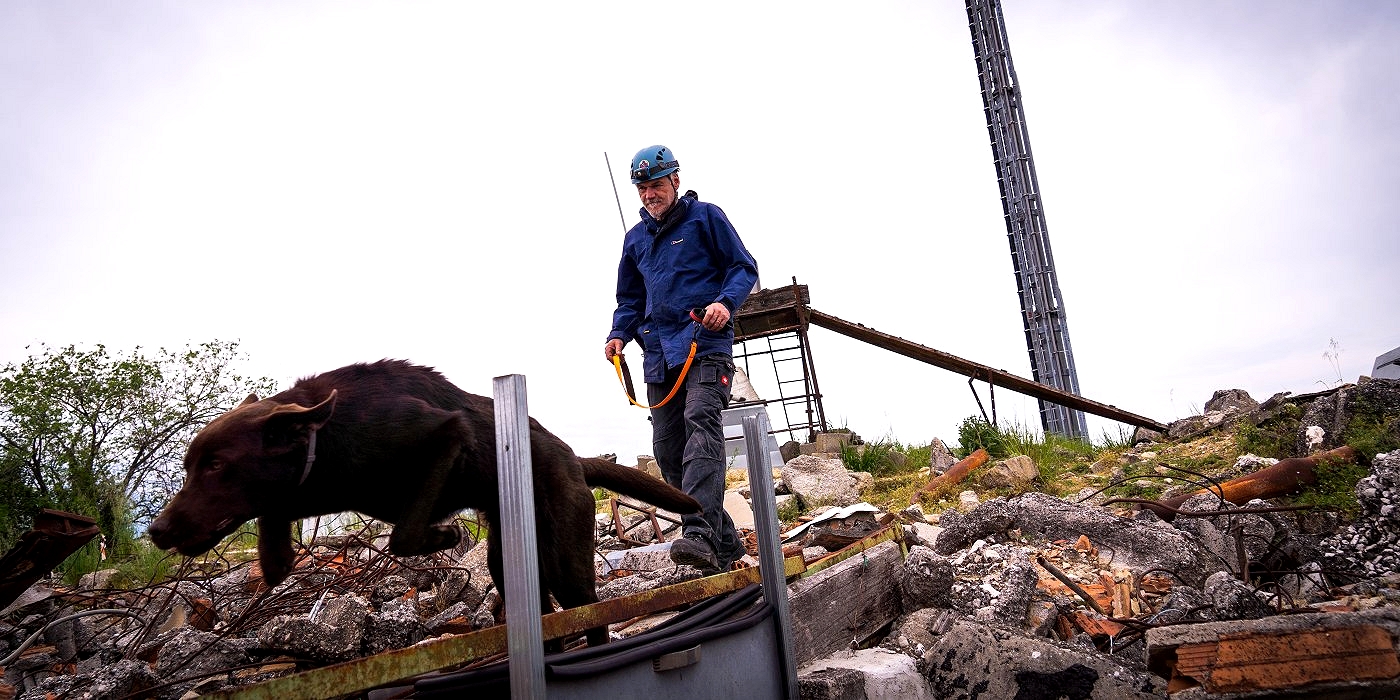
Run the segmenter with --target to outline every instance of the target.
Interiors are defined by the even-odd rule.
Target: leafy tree
[[[7,545],[26,529],[37,507],[50,507],[93,516],[114,545],[130,538],[133,524],[150,520],[181,482],[183,451],[193,435],[209,421],[236,405],[249,393],[271,393],[275,384],[268,378],[245,378],[231,367],[240,357],[236,342],[214,341],[176,351],[159,350],[150,358],[138,348],[128,354],[110,354],[103,344],[86,351],[71,345],[56,350],[45,345],[40,353],[0,369],[0,495],[5,505],[0,511],[0,544]]]

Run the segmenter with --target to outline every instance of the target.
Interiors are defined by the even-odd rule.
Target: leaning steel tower
[[[1016,75],[1011,58],[1000,0],[965,0],[977,68],[1014,268],[1033,380],[1078,395],[1078,381],[1068,333],[1064,305],[1054,269],[1053,258]],[[1043,430],[1080,439],[1087,436],[1084,413],[1040,399],[1039,404]]]

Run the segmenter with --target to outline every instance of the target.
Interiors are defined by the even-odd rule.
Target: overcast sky
[[[623,230],[603,154],[609,154],[628,226],[637,220],[638,198],[623,174],[632,152],[653,142],[669,145],[682,163],[682,186],[723,207],[759,262],[764,287],[807,283],[815,309],[1028,378],[1031,374],[963,2],[614,3],[164,2],[7,1],[0,14],[0,363],[23,361],[40,343],[172,348],[213,339],[240,341],[251,371],[283,382],[355,362],[399,357],[436,367],[466,390],[489,395],[495,375],[526,374],[531,413],[585,455],[617,451],[625,462],[651,449],[645,411],[628,407],[603,353]],[[1164,422],[1196,413],[1217,388],[1244,388],[1260,401],[1278,391],[1310,392],[1369,373],[1375,356],[1400,345],[1400,239],[1394,205],[1400,186],[1400,4],[1389,2],[1073,2],[1006,0],[1004,9],[1083,395]],[[955,442],[957,423],[978,410],[965,378],[814,328],[810,340],[829,419],[870,439]],[[1000,418],[1038,427],[1035,400],[998,391]],[[1118,434],[1119,424],[1090,417],[1090,432]]]

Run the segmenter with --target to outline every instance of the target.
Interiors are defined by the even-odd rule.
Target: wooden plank
[[[807,285],[791,285],[775,289],[766,289],[752,293],[734,315],[741,320],[747,316],[755,315],[779,309],[792,309],[797,306],[804,306],[810,304],[809,290]]]
[[[808,286],[795,284],[775,289],[766,289],[754,292],[734,314],[735,339],[739,341],[785,332],[792,332],[805,327],[805,322],[799,310],[810,303]]]
[[[1268,635],[1257,634],[1221,639],[1213,669],[1205,686],[1207,690],[1217,693],[1249,692],[1254,690],[1292,688],[1320,682],[1392,679],[1400,674],[1400,665],[1388,630],[1377,626],[1362,627]]]
[[[803,579],[789,586],[789,597],[792,613],[794,652],[797,666],[828,655],[865,639],[896,618],[900,611],[896,584],[903,561],[902,553],[897,543],[890,540],[808,578]]]

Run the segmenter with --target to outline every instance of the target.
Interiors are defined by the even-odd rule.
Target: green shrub
[[[970,416],[962,421],[958,429],[959,437],[959,446],[954,454],[961,459],[966,457],[979,448],[985,449],[992,458],[1003,458],[1009,455],[1005,437],[999,429],[984,419],[977,416]]]

